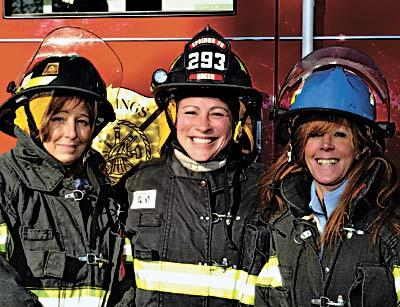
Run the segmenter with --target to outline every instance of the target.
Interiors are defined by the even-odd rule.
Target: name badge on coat
[[[133,194],[133,199],[131,204],[130,209],[154,209],[156,204],[156,194],[157,190],[153,189],[155,190],[148,190],[134,191]]]

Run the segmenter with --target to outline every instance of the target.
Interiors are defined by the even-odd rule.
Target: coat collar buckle
[[[336,302],[332,301],[327,297],[326,296],[322,296],[319,298],[317,298],[311,299],[311,304],[317,306],[324,307],[333,306],[340,307],[344,307],[345,305],[342,295],[339,295]]]
[[[85,194],[85,192],[84,190],[80,190],[76,189],[77,190],[74,190],[70,193],[69,193],[64,196],[66,199],[73,199],[74,201],[78,201],[82,200]]]

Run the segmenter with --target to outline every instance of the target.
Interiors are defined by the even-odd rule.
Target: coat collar
[[[299,217],[309,215],[313,212],[309,207],[310,197],[310,188],[312,181],[312,177],[307,173],[294,173],[287,176],[281,181],[280,190],[281,195],[288,205],[288,208],[294,216]],[[361,211],[365,209],[362,204],[368,203],[368,195],[373,193],[374,182],[378,179],[382,169],[382,162],[377,161],[377,164],[373,171],[366,176],[364,180],[360,183],[358,192],[350,207],[349,217],[352,218],[361,214]]]
[[[198,172],[192,171],[184,167],[178,159],[172,154],[167,157],[167,162],[173,174],[178,177],[184,177],[194,179],[203,179],[207,180],[213,193],[223,191],[224,189],[224,182],[225,168],[228,167],[227,173],[228,179],[228,187],[230,188],[234,185],[236,185],[243,181],[245,181],[247,178],[243,167],[240,167],[240,163],[237,161],[230,161],[223,167],[210,172]]]
[[[287,175],[281,182],[280,189],[281,195],[286,202],[290,210],[295,216],[299,217],[311,214],[311,210],[308,205],[311,197],[310,194],[310,188],[312,180],[312,177],[305,173],[295,173]]]
[[[47,192],[51,191],[62,181],[66,174],[65,167],[52,157],[43,149],[38,146],[33,140],[33,139],[17,128],[15,128],[15,133],[18,139],[16,147],[12,149],[8,157],[12,160],[12,164],[19,177],[27,187],[34,190],[47,191]]]

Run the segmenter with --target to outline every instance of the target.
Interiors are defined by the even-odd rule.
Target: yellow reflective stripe
[[[257,284],[258,285],[262,286],[281,287],[282,285],[282,280],[279,269],[279,262],[277,257],[275,256],[271,256],[268,260],[266,264],[264,266],[258,277]]]
[[[182,294],[202,296],[209,296],[237,300],[245,304],[254,305],[255,285],[257,280],[257,276],[251,275],[244,271],[231,268],[224,269],[216,266],[212,266],[189,264],[158,261],[143,261],[138,259],[134,259],[134,265],[136,284],[138,288],[151,291],[157,291]]]
[[[0,252],[4,254],[7,252],[7,247],[6,249],[9,234],[7,225],[5,224],[0,224]]]
[[[40,302],[43,306],[48,307],[64,306],[66,307],[101,306],[103,299],[106,295],[106,291],[104,289],[82,288],[77,289],[28,289],[37,296]],[[106,301],[109,295],[107,294]]]
[[[40,76],[30,79],[27,83],[25,87],[24,85],[24,89],[34,87],[36,86],[47,85],[51,82],[57,78],[57,76]]]
[[[125,256],[125,261],[128,262],[133,262],[132,247],[130,240],[127,238],[125,238],[125,240],[123,248],[122,255]]]
[[[0,253],[4,254],[5,255],[7,260],[12,256],[13,250],[13,241],[10,233],[6,224],[2,223],[1,225],[0,223]]]
[[[394,277],[395,284],[395,288],[397,296],[397,301],[399,304],[400,300],[400,266],[394,266],[392,272],[392,273]]]

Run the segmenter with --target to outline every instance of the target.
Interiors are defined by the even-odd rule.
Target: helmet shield
[[[290,101],[289,109],[282,113],[278,120],[276,128],[276,135],[278,143],[285,144],[290,140],[290,136],[294,126],[295,119],[304,116],[320,113],[334,114],[355,120],[371,127],[380,135],[380,142],[390,133],[389,129],[393,125],[390,121],[390,100],[388,87],[385,79],[379,68],[371,58],[357,50],[345,47],[333,46],[320,49],[307,56],[290,71],[281,89],[278,99],[278,105],[282,108],[285,95],[289,93],[293,96]],[[380,102],[384,104],[388,111],[388,120],[384,123],[376,123],[376,107],[375,98],[379,98]]]
[[[114,87],[119,88],[122,80],[122,66],[118,57],[108,44],[91,32],[76,27],[63,27],[50,32],[44,39],[39,48],[27,66],[26,70],[20,79],[19,85],[15,90],[11,90],[13,96],[6,101],[0,108],[0,116],[1,120],[0,129],[4,132],[13,136],[14,123],[16,111],[28,104],[30,108],[44,109],[37,106],[38,101],[49,101],[49,99],[34,99],[38,96],[44,97],[61,96],[78,96],[97,103],[97,117],[94,123],[94,136],[109,122],[114,120],[115,116],[112,105],[107,99],[107,87]],[[37,120],[35,120],[36,126],[38,126]]]
[[[382,102],[386,103],[389,99],[389,90],[385,78],[376,63],[367,55],[355,49],[339,46],[331,46],[316,50],[307,56],[299,63],[294,66],[287,76],[280,91],[278,101],[281,101],[282,97],[286,91],[293,87],[300,80],[308,77],[313,71],[325,69],[331,66],[341,66],[354,73],[361,76],[364,81],[377,93]]]

